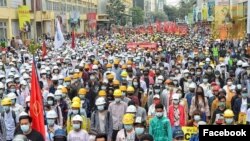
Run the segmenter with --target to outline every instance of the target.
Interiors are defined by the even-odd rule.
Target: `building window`
[[[52,2],[48,1],[47,2],[46,7],[47,5],[47,10],[52,10]]]
[[[0,0],[0,6],[7,6],[6,0]]]
[[[248,13],[247,8],[248,2],[247,1],[243,3],[243,16],[246,17],[247,17],[247,11]]]
[[[1,32],[0,36],[0,40],[5,39],[7,39],[7,23],[5,22],[1,22],[0,20],[0,34]]]

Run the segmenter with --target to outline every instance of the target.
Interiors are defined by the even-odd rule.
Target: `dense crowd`
[[[194,127],[198,129],[199,125],[225,125],[250,124],[250,83],[249,48],[243,40],[224,41],[211,39],[210,37],[191,32],[188,36],[183,37],[158,33],[153,35],[143,34],[133,34],[124,36],[119,34],[113,34],[99,35],[95,38],[80,37],[76,39],[76,48],[72,49],[70,40],[66,41],[61,48],[54,48],[51,39],[45,40],[47,50],[45,57],[40,49],[33,55],[29,52],[27,47],[23,45],[22,40],[13,38],[9,43],[7,49],[0,52],[0,97],[1,101],[0,112],[0,141],[104,141],[184,141],[184,133],[181,127]],[[32,119],[29,114],[32,106],[30,102],[31,92],[31,75],[33,62],[35,62],[42,94],[44,107],[45,137],[32,128]],[[157,43],[157,47],[153,48],[148,47],[142,48],[138,46],[130,49],[126,44],[132,42],[146,42]],[[191,136],[190,141],[199,141],[198,132]]]

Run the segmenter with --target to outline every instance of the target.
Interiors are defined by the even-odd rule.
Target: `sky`
[[[181,0],[167,0],[167,5],[176,6],[179,2]]]

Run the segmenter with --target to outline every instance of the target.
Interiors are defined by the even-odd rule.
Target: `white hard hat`
[[[4,87],[4,85],[1,81],[0,83],[0,89],[3,89]]]
[[[106,104],[106,101],[104,97],[100,97],[96,99],[95,105],[97,106]]]
[[[157,77],[159,81],[160,80],[164,80],[164,77],[161,75]]]
[[[28,102],[30,102],[30,96],[27,96],[25,100],[26,104]]]
[[[20,72],[22,74],[26,72],[25,69],[21,69]]]
[[[50,93],[47,95],[47,98],[51,97],[54,98],[54,94]]]
[[[189,86],[189,88],[191,88],[195,89],[196,87],[195,83],[191,83]]]
[[[0,66],[3,66],[3,64],[4,63],[0,62]]]
[[[64,76],[63,75],[59,75],[58,78],[58,80],[63,80],[64,78]]]
[[[174,94],[172,97],[173,100],[179,100],[179,95],[178,94]]]
[[[14,73],[10,72],[8,76],[8,77],[13,76],[14,76]]]
[[[136,113],[136,111],[137,111],[135,106],[133,105],[131,105],[127,107],[126,112],[127,113]]]
[[[46,71],[50,71],[50,68],[48,67],[45,68]]]
[[[58,80],[57,76],[53,76],[51,80]]]
[[[83,120],[81,116],[79,115],[75,115],[72,119],[72,121],[81,121],[82,123]]]
[[[55,66],[54,65],[53,70],[58,69],[59,69],[58,66]]]
[[[189,70],[186,69],[182,72],[185,74],[186,73],[190,73]]]
[[[19,115],[19,118],[23,116],[29,116],[28,113],[27,113],[23,111],[23,113],[22,111]]]
[[[16,99],[17,97],[15,93],[9,93],[7,96],[8,98],[12,100],[12,99]]]
[[[19,74],[15,74],[14,77],[15,78],[19,78],[20,77]]]
[[[11,82],[13,82],[13,79],[7,79],[6,81],[6,85],[7,84]]]
[[[16,71],[14,67],[11,67],[10,70],[11,72],[15,72]]]
[[[206,62],[210,62],[210,58],[206,58],[205,62],[206,60]]]
[[[0,74],[0,79],[3,78],[5,78],[5,75],[4,74]]]
[[[94,70],[98,69],[98,66],[97,65],[93,65],[92,68]]]
[[[54,96],[61,96],[62,95],[62,91],[60,90],[56,90]]]
[[[47,112],[46,117],[47,118],[53,118],[53,119],[58,117],[57,113],[53,110],[51,110]]]
[[[30,78],[28,74],[24,73],[23,75],[23,79],[29,79]]]
[[[157,94],[153,96],[153,99],[156,98],[160,99],[160,96]]]
[[[42,69],[40,73],[41,74],[46,74],[46,70],[44,69]]]
[[[27,83],[25,80],[22,80],[20,84],[23,85],[25,85],[26,87]]]
[[[242,60],[238,60],[236,65],[238,66],[242,65],[243,61],[242,63]]]
[[[249,64],[247,62],[243,62],[242,65],[242,67],[249,67]]]

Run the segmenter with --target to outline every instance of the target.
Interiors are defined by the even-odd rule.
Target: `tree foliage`
[[[130,12],[132,15],[132,24],[133,26],[143,24],[144,20],[144,11],[139,7],[132,7],[134,8],[130,8]]]
[[[167,15],[163,12],[151,12],[150,15],[151,18],[152,16],[152,22],[156,22],[157,20],[160,21],[164,21],[168,20],[168,19]]]
[[[178,9],[175,7],[174,6],[170,6],[164,5],[164,11],[165,13],[168,17],[169,21],[175,21],[178,16]]]
[[[123,19],[124,21],[125,17],[124,13],[125,11],[125,6],[122,2],[121,0],[109,0],[109,5],[107,7],[107,12],[109,15],[110,19],[113,24],[121,24],[122,22]]]

